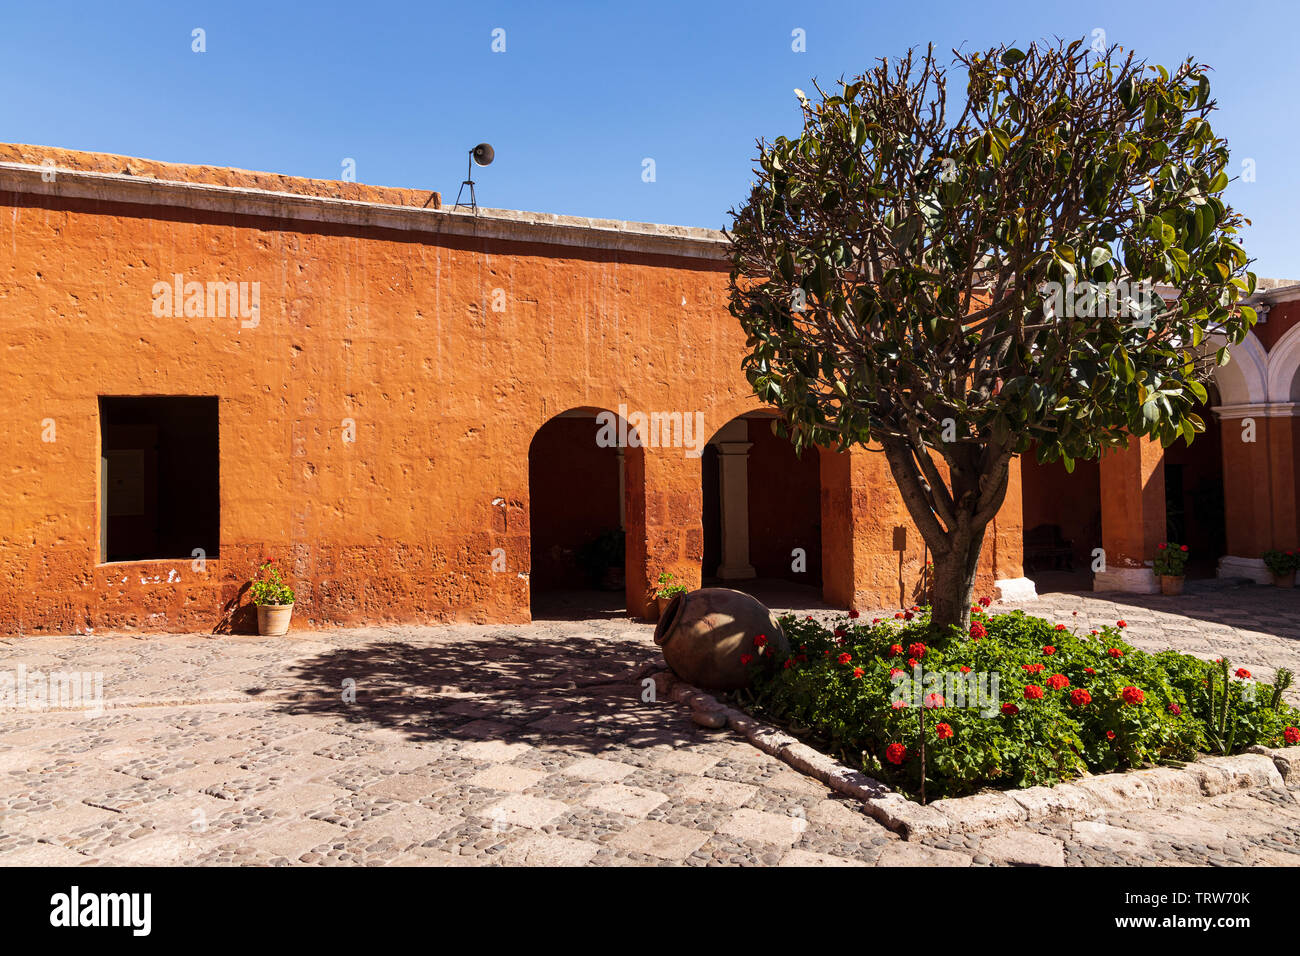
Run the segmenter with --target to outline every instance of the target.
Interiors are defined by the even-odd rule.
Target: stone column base
[[[994,581],[994,586],[999,600],[1005,602],[1019,602],[1036,601],[1038,597],[1034,581],[1026,577],[1013,578]]]
[[[751,579],[756,577],[756,571],[752,566],[746,565],[747,566],[733,567],[723,566],[719,568],[717,573],[719,578],[726,580],[738,580]]]
[[[1149,594],[1158,593],[1160,589],[1158,580],[1150,566],[1140,568],[1116,568],[1094,573],[1093,592],[1119,592]]]
[[[1222,578],[1245,578],[1260,584],[1272,584],[1272,576],[1262,558],[1248,558],[1229,555],[1225,555],[1218,560],[1217,577]]]

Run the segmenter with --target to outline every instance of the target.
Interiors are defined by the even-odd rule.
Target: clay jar
[[[664,611],[654,635],[655,643],[661,646],[666,662],[680,678],[703,689],[716,690],[733,690],[745,686],[747,669],[740,660],[743,654],[757,655],[754,638],[765,634],[769,648],[788,652],[788,642],[770,610],[750,595],[727,588],[704,588],[675,597]]]

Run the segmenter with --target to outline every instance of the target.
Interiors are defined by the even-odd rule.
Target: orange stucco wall
[[[297,584],[299,623],[522,621],[529,616],[529,447],[539,427],[566,409],[579,408],[703,411],[707,433],[757,405],[739,367],[745,337],[726,311],[725,261],[249,215],[0,189],[0,343],[0,456],[7,488],[0,516],[0,632],[213,628],[263,555],[276,556]],[[100,565],[99,397],[201,394],[219,399],[220,552],[200,570],[190,558]],[[822,462],[822,554],[828,599],[843,605],[897,604],[899,570],[892,529],[909,525],[881,456],[854,452],[847,468]],[[675,448],[651,448],[628,461],[629,596],[668,569],[689,585],[698,584],[703,546],[699,460]],[[177,273],[196,281],[260,282],[261,320],[249,329],[236,317],[154,317],[153,286]],[[1008,520],[991,537],[986,580],[1019,574],[1018,483]],[[908,586],[920,571],[921,540],[909,526],[902,561]],[[429,195],[360,191],[349,198],[416,206]],[[60,163],[113,170],[117,159],[53,152]],[[169,166],[158,177],[202,182],[200,173]],[[493,571],[493,549],[505,550],[506,572]],[[20,161],[38,163],[40,154],[22,146]]]

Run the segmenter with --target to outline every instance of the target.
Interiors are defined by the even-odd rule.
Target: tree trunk
[[[985,526],[969,533],[965,542],[950,538],[951,546],[947,552],[933,552],[934,567],[933,590],[931,598],[931,620],[940,630],[955,625],[963,635],[969,632],[971,608],[980,552],[985,533]]]
[[[969,631],[974,584],[986,529],[1003,502],[1007,489],[1010,452],[973,445],[945,451],[950,480],[945,484],[927,449],[916,454],[903,439],[886,439],[882,444],[898,487],[911,516],[931,552],[934,568],[930,619],[941,634],[956,626],[964,634]]]

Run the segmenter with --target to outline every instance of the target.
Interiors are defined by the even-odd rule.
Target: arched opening
[[[1226,553],[1226,529],[1222,438],[1222,426],[1212,409],[1223,404],[1217,387],[1213,382],[1207,384],[1208,402],[1197,409],[1197,413],[1205,422],[1207,431],[1196,436],[1190,445],[1181,438],[1164,451],[1166,525],[1165,540],[1189,546],[1189,555],[1186,576],[1190,578],[1214,578],[1219,558]]]
[[[703,547],[702,576],[705,586],[731,587],[752,593],[772,606],[799,606],[799,600],[820,602],[822,589],[822,555],[820,452],[811,449],[798,456],[789,440],[773,433],[771,414],[756,412],[736,417],[716,431],[701,455]]]
[[[629,567],[629,517],[635,524],[643,520],[643,509],[629,508],[629,500],[642,492],[644,471],[643,450],[624,420],[610,412],[580,407],[551,418],[536,431],[529,448],[530,608],[533,618],[567,619],[628,614],[628,589],[641,587],[639,569]]]
[[[1033,580],[1038,594],[1054,591],[1091,591],[1093,551],[1102,546],[1102,518],[1100,464],[1098,460],[1077,460],[1071,473],[1062,462],[1038,463],[1036,449],[1032,448],[1021,457],[1023,528],[1023,559],[1025,576]]]

